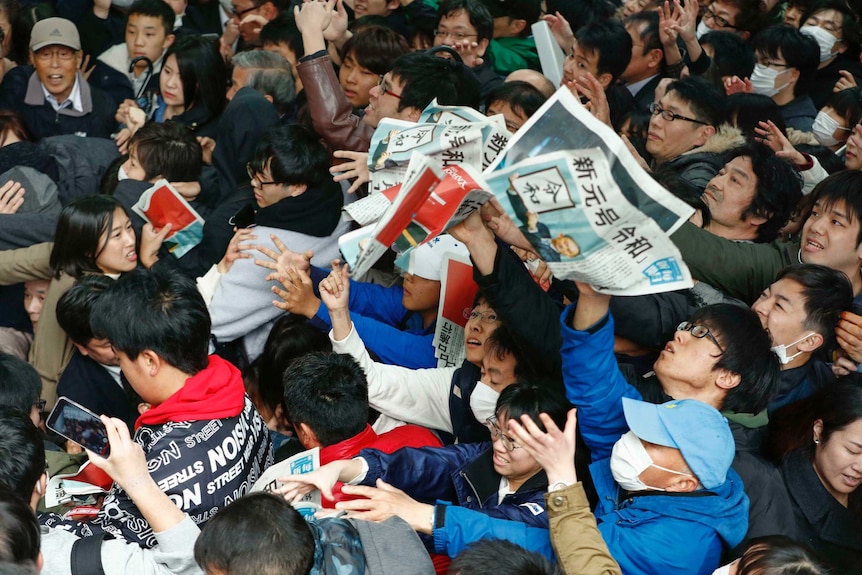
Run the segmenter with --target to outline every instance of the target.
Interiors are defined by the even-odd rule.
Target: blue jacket
[[[435,329],[435,322],[425,328],[420,314],[407,310],[402,304],[403,288],[398,286],[388,287],[351,280],[349,296],[350,315],[358,333],[370,352],[383,363],[403,366],[413,369],[438,367],[432,343]],[[317,328],[328,331],[332,327],[327,307],[322,304],[310,322]],[[310,271],[315,294],[319,298],[319,282],[329,275],[329,271],[312,265]]]

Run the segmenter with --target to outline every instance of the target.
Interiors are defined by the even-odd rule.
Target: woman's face
[[[177,60],[175,55],[171,54],[164,62],[159,78],[161,95],[165,102],[169,106],[184,107],[185,103],[182,79],[179,72]]]
[[[843,505],[847,506],[849,494],[857,488],[862,480],[862,418],[841,429],[832,433],[827,440],[821,440],[823,425],[821,421],[817,420],[814,425],[814,440],[820,442],[815,444],[814,469],[827,491]]]
[[[12,46],[12,27],[7,15],[4,11],[0,11],[0,30],[2,30],[4,37],[2,43],[3,50],[2,55],[6,58]]]
[[[101,271],[106,274],[118,274],[136,269],[138,259],[136,251],[136,235],[129,218],[121,208],[115,208],[111,228],[105,231],[98,240],[101,250],[96,257],[96,264]]]

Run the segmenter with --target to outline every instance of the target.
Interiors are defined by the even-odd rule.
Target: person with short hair
[[[135,422],[135,441],[143,446],[154,479],[177,507],[188,513],[196,523],[203,524],[229,500],[248,489],[273,460],[270,440],[265,424],[245,393],[240,372],[234,366],[215,355],[208,356],[211,322],[204,301],[191,280],[173,271],[137,270],[123,276],[100,296],[91,313],[91,325],[95,337],[108,339],[119,358],[120,366],[134,392],[150,407]],[[114,484],[97,516],[87,523],[72,525],[77,532],[107,532],[150,549],[158,543],[152,529],[123,485]]]
[[[293,77],[294,71],[287,60],[278,54],[264,50],[256,50],[237,53],[232,59],[233,68],[230,87],[227,93],[228,102],[244,87],[249,87],[258,92],[271,102],[283,120],[291,115],[295,115],[296,89]]]
[[[514,134],[544,103],[548,98],[530,83],[523,81],[507,81],[489,93],[485,101],[485,107],[486,115],[490,117],[500,113],[504,116],[507,129]]]
[[[488,52],[495,71],[503,77],[519,69],[541,70],[531,26],[538,21],[543,8],[539,0],[525,0],[517,2],[507,2],[503,0],[481,0],[493,18],[493,36],[488,47]]]
[[[30,38],[30,50],[32,66],[19,66],[6,73],[0,88],[0,108],[12,109],[20,113],[29,130],[37,139],[62,134],[107,138],[114,132],[116,125],[114,114],[117,105],[110,96],[97,87],[90,85],[79,70],[82,59],[80,36],[76,27],[71,21],[61,18],[47,18],[36,23],[33,27]]]
[[[363,110],[369,103],[370,91],[379,81],[379,77],[387,73],[397,58],[409,51],[405,38],[393,30],[382,26],[366,26],[356,32],[341,46],[342,61],[338,73],[340,84],[355,110]]]
[[[656,88],[661,79],[667,76],[667,60],[659,32],[659,16],[657,11],[643,11],[631,15],[625,18],[624,25],[632,40],[632,53],[631,58],[627,66],[619,77],[634,98],[634,105],[640,111],[648,111],[649,105],[653,103]]]
[[[470,544],[454,558],[447,571],[447,575],[519,575],[525,573],[532,575],[561,575],[560,567],[538,554],[527,550],[509,541],[498,539],[483,539]]]
[[[37,372],[31,365],[24,360],[5,353],[0,353],[0,405],[7,408],[12,409],[27,415],[36,427],[41,426],[42,416],[41,412],[45,404],[40,399],[42,385]]]

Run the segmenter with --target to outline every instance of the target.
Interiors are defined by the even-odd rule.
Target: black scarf
[[[340,185],[332,181],[331,177],[327,177],[322,185],[314,188],[309,188],[299,196],[285,198],[270,206],[257,210],[254,224],[287,230],[316,237],[325,237],[331,235],[340,221],[343,198]]]

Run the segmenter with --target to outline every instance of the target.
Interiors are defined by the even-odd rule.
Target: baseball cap
[[[68,47],[77,51],[81,49],[80,37],[77,29],[73,23],[67,19],[56,17],[51,17],[37,22],[33,27],[31,32],[30,49],[35,52],[47,46],[54,45],[58,45]]]
[[[440,281],[444,257],[447,252],[455,253],[460,255],[469,256],[469,253],[465,245],[449,235],[439,235],[430,241],[415,248],[410,254],[407,272],[415,276],[434,281]]]
[[[735,443],[726,419],[714,408],[697,400],[674,400],[658,405],[623,397],[623,407],[626,420],[632,432],[642,440],[659,445],[679,449],[688,466],[706,489],[712,489],[724,484],[735,453]]]

